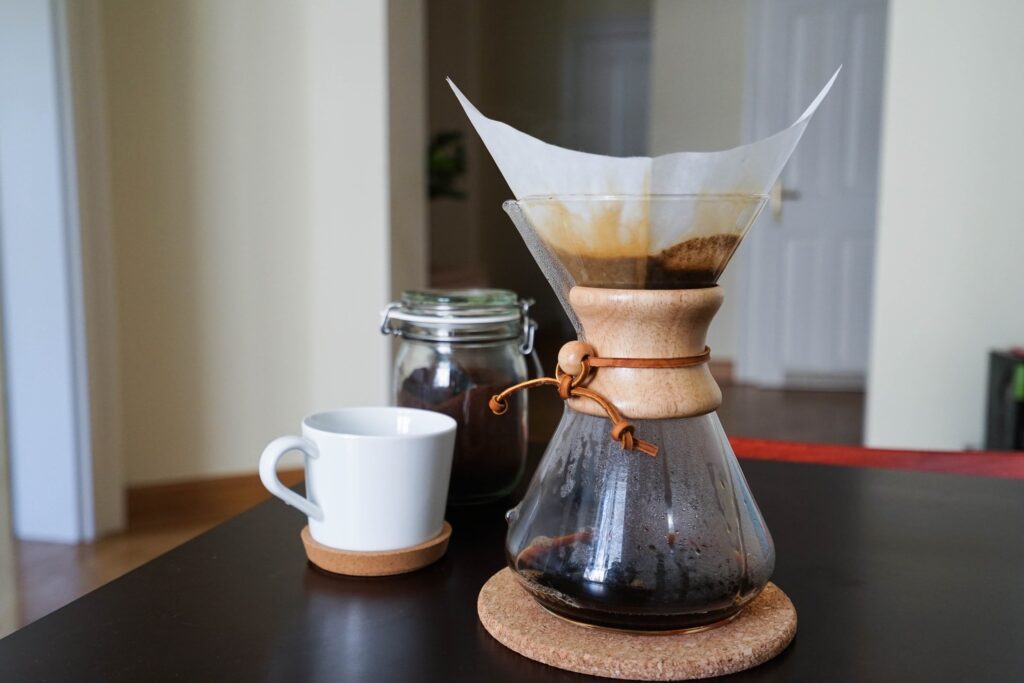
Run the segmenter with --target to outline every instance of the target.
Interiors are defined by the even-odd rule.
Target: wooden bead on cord
[[[578,341],[570,341],[563,345],[558,354],[558,365],[564,373],[574,377],[577,377],[583,369],[583,362],[584,358],[595,355],[595,348],[586,342]]]

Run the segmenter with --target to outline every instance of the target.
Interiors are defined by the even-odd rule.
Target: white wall
[[[416,153],[392,151],[389,134],[389,14],[385,2],[234,0],[102,0],[107,101],[123,435],[127,482],[134,485],[254,470],[259,451],[275,435],[295,432],[303,415],[318,409],[386,401],[390,347],[377,331],[378,311],[391,297],[393,250],[404,265],[396,287],[422,284],[422,211],[403,203],[396,214],[398,241],[389,236],[392,203],[423,194],[422,171],[400,171],[401,185],[389,186],[390,162],[422,168],[423,141],[414,124],[423,121],[420,76],[414,68],[395,77],[409,79],[402,114],[415,122],[399,143]],[[394,15],[398,40],[415,30],[422,4],[413,1]],[[409,61],[414,44],[397,57]]]
[[[1014,0],[965,3],[954,0],[901,0],[890,4],[886,94],[884,112],[872,354],[869,375],[865,441],[871,446],[952,449],[982,445],[988,350],[1024,343],[1024,282],[1021,265],[1024,252],[1024,228],[1016,202],[1024,182],[1021,160],[1024,156],[1024,89],[1020,88],[1024,49],[1018,30],[1024,23],[1024,5]]]
[[[747,0],[718,0],[714,2],[699,0],[656,0],[653,4],[653,21],[649,153],[655,155],[683,151],[701,151],[727,149],[743,143],[743,99],[746,76]],[[736,328],[739,316],[741,251],[720,280],[725,296],[722,307],[712,323],[708,341],[716,360],[727,360],[735,356],[738,341]]]

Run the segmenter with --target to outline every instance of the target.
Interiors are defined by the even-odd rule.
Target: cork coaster
[[[507,567],[491,577],[480,591],[477,607],[481,623],[496,640],[523,656],[551,666],[585,674],[614,678],[665,681],[713,677],[741,671],[768,661],[786,648],[795,636],[797,621],[795,608],[781,589],[771,583],[733,620],[721,626],[700,632],[660,635],[639,635],[580,626],[546,612],[519,584]]]
[[[450,524],[445,520],[441,532],[436,537],[415,546],[391,551],[349,551],[337,549],[322,544],[313,539],[307,526],[302,529],[301,538],[310,562],[321,569],[333,573],[354,576],[387,576],[411,572],[431,564],[441,558],[446,551],[452,531]]]

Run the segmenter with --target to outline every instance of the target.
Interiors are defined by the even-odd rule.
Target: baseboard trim
[[[172,483],[128,487],[127,493],[127,513],[129,529],[147,528],[172,524],[216,522],[229,518],[268,498],[270,494],[263,486],[257,474],[191,480]],[[304,469],[279,470],[278,477],[287,486],[292,486],[304,480]]]
[[[785,372],[783,389],[829,391],[865,391],[865,378],[862,374],[852,373],[848,374],[836,373],[790,372]]]

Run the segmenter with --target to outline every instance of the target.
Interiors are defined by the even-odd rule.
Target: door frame
[[[746,247],[738,252],[738,288],[742,293],[739,303],[739,330],[733,374],[737,382],[766,387],[782,387],[785,383],[785,372],[781,361],[780,340],[775,333],[766,338],[756,334],[761,330],[777,328],[770,323],[778,318],[777,305],[777,297],[765,297],[764,283],[770,280],[773,274],[761,272],[768,266],[765,256],[767,246],[763,234],[768,226],[760,225],[770,221],[770,211],[763,210],[745,238]],[[755,142],[757,133],[757,119],[758,85],[764,82],[766,40],[763,33],[768,30],[767,13],[763,3],[748,3],[745,69],[742,123],[742,139],[744,144]]]
[[[17,538],[72,543],[93,540],[98,533],[124,527],[123,488],[119,452],[106,455],[98,469],[94,460],[87,325],[86,272],[95,274],[97,265],[109,286],[90,294],[110,309],[114,306],[109,260],[96,259],[96,254],[109,254],[109,219],[101,214],[108,204],[104,196],[107,169],[104,162],[79,175],[73,74],[102,71],[99,5],[93,0],[72,7],[66,0],[0,0],[0,284],[2,288],[3,350],[12,527]],[[105,130],[92,130],[102,117],[85,114],[84,148],[105,160]],[[83,227],[102,222],[106,239],[83,248]],[[115,339],[110,319],[100,319],[105,328],[93,330],[95,339]],[[105,94],[88,83],[89,97],[102,103]],[[76,63],[84,48],[86,65]],[[72,45],[72,29],[81,43]],[[72,28],[69,15],[81,23]],[[86,252],[95,263],[85,263]]]

